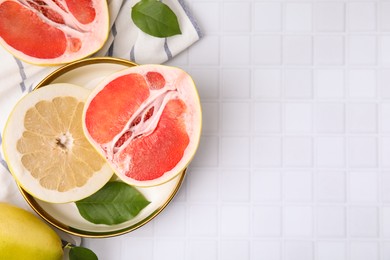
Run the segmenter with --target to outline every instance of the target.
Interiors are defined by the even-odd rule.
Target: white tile
[[[266,166],[281,166],[282,150],[282,143],[280,137],[255,137],[253,143],[253,165],[262,167]]]
[[[390,242],[386,242],[388,241],[381,243],[382,251],[383,259],[389,259],[390,257]]]
[[[270,237],[270,236],[274,237],[281,236],[282,228],[282,213],[281,207],[269,206],[254,206],[253,209],[252,231],[254,236],[259,237]]]
[[[251,249],[251,259],[258,259],[277,260],[281,260],[282,254],[282,250],[281,243],[277,241],[261,240],[252,240]]]
[[[249,242],[245,240],[222,240],[220,243],[220,248],[219,257],[220,259],[229,260],[235,260],[239,259],[248,260],[250,256],[250,252]]]
[[[259,2],[254,4],[254,30],[257,32],[263,32],[280,31],[282,26],[281,24],[282,18],[281,20],[282,9],[280,3],[267,3],[269,2],[263,3]]]
[[[286,3],[284,6],[284,26],[286,31],[291,32],[307,32],[311,31],[312,27],[312,7],[311,3]]]
[[[227,102],[222,104],[222,124],[221,129],[223,133],[249,133],[250,129],[250,104],[246,102],[245,103],[231,102]]]
[[[349,197],[350,201],[355,202],[376,202],[378,198],[378,177],[376,172],[351,172],[349,175]]]
[[[276,201],[281,200],[281,183],[282,179],[280,173],[276,172],[255,172],[251,176],[251,196],[252,200],[256,202],[263,201]],[[390,182],[390,177],[389,180]]]
[[[347,50],[348,54],[347,55],[349,64],[354,65],[372,65],[376,63],[377,49],[377,41],[375,36],[367,35],[352,35],[348,37],[348,45]]]
[[[274,132],[281,132],[281,126],[282,122],[281,115],[282,111],[280,103],[264,102],[256,102],[254,105],[254,121],[253,119],[255,133]]]
[[[170,239],[158,237],[155,241],[155,246],[153,250],[154,260],[160,259],[163,260],[180,260],[184,259],[185,255],[185,247],[186,245],[185,240],[179,238],[175,239]]]
[[[390,207],[386,206],[385,205],[382,209],[381,214],[382,222],[383,220],[381,227],[383,234],[383,235],[385,238],[389,238],[390,236]]]
[[[184,205],[180,205],[176,204],[175,207],[170,207],[166,208],[163,212],[159,214],[158,218],[155,219],[154,223],[154,227],[156,236],[181,236],[185,235],[187,222],[186,219],[186,208]]]
[[[319,3],[314,3],[314,19],[315,27],[317,31],[325,32],[336,31],[343,31],[345,27],[344,23],[345,15],[345,10],[344,3],[340,2],[323,2]]]
[[[349,132],[360,133],[373,133],[377,131],[377,107],[375,103],[351,103],[347,105],[347,128]]]
[[[134,238],[148,238],[153,237],[154,233],[154,220],[152,220],[152,221],[133,231],[126,235],[129,237]],[[176,201],[176,197],[175,195],[175,199]]]
[[[283,41],[283,60],[285,64],[290,65],[308,65],[312,63],[312,38],[309,36],[300,36],[292,35],[290,36],[284,36]]]
[[[348,28],[352,31],[372,31],[376,29],[376,6],[374,2],[354,2],[352,3],[348,3],[347,6]]]
[[[200,168],[196,169],[190,168],[187,173],[186,177],[189,184],[188,197],[189,201],[194,202],[205,202],[212,203],[217,202],[218,196],[218,172],[215,170],[200,169]]]
[[[286,237],[311,237],[313,232],[313,216],[312,207],[306,206],[285,206],[283,213],[283,232]]]
[[[380,2],[377,9],[378,13],[377,16],[378,14],[379,27],[381,31],[390,31],[390,18],[388,14],[389,14],[390,10],[390,3],[388,2]]]
[[[184,259],[193,260],[200,260],[198,259],[207,260],[213,260],[217,259],[218,253],[218,246],[216,241],[212,240],[204,240],[198,239],[200,240],[192,240],[188,241],[187,246],[187,258]]]
[[[385,167],[390,167],[390,162],[389,158],[390,154],[390,137],[386,136],[381,138],[380,139],[380,147],[381,165]]]
[[[316,192],[317,200],[321,202],[341,202],[345,201],[346,193],[346,178],[344,172],[334,171],[321,171],[317,173],[316,180],[316,186],[315,190]]]
[[[219,149],[219,141],[217,137],[211,136],[202,136],[197,152],[191,164],[195,166],[214,166],[218,165]]]
[[[350,244],[349,252],[350,258],[348,259],[355,260],[368,260],[366,259],[374,260],[378,260],[379,258],[379,248],[377,243],[376,242],[366,241],[368,242],[360,241],[352,241]]]
[[[220,218],[219,216],[220,224],[220,235],[227,237],[248,236],[250,232],[250,208],[241,204],[236,206],[232,205],[233,206],[224,205],[220,207]]]
[[[316,132],[321,133],[340,133],[344,131],[345,127],[344,128],[345,120],[344,111],[345,111],[343,103],[317,103],[315,109],[315,116],[314,114],[315,122],[315,126]]]
[[[353,69],[348,72],[348,88],[349,96],[353,98],[372,98],[376,97],[376,85],[377,81],[376,76],[376,71],[371,69]]]
[[[315,160],[317,165],[321,167],[327,167],[332,168],[337,167],[341,167],[345,165],[345,142],[343,137],[335,136],[337,137],[319,137],[315,138],[315,143],[316,151],[315,155],[316,159]]]
[[[100,259],[110,259],[112,258],[117,259],[121,259],[121,240],[118,238],[111,238],[109,239],[93,239],[95,240],[87,239],[83,240],[83,244],[82,246],[87,248],[93,251],[99,258]],[[147,255],[144,256],[147,257]]]
[[[347,259],[347,247],[345,243],[346,242],[332,241],[319,241],[316,246],[317,255],[317,259],[320,260],[343,260]]]
[[[285,96],[289,98],[312,98],[313,86],[312,71],[307,69],[288,69],[284,71],[283,79]]]
[[[378,83],[378,87],[380,91],[380,97],[384,99],[389,99],[390,97],[390,69],[378,69],[377,71]]]
[[[359,168],[370,167],[377,167],[377,139],[374,137],[350,137],[348,141],[348,160],[350,166],[356,168],[361,167]]]
[[[283,177],[283,193],[285,201],[299,201],[297,202],[312,201],[312,193],[313,189],[312,184],[312,173],[303,171],[285,171]]]
[[[219,104],[215,102],[204,102],[200,105],[202,105],[202,132],[206,134],[209,133],[214,133],[218,132],[219,126]]]
[[[340,98],[344,97],[345,87],[344,79],[345,81],[344,72],[342,69],[317,69],[314,74],[314,79],[315,91],[318,98]]]
[[[385,65],[389,65],[390,63],[390,46],[389,48],[390,41],[390,37],[385,35],[379,37],[379,44],[380,56],[379,54],[380,63]]]
[[[263,35],[259,36],[253,36],[253,53],[252,58],[255,64],[268,65],[273,65],[281,63],[281,37],[274,35]]]
[[[202,19],[197,19],[197,21],[202,31],[206,34],[213,32],[217,32],[220,28],[220,5],[216,2],[195,2],[191,3],[191,9],[197,18],[200,14],[202,15]]]
[[[219,182],[220,184],[220,197],[222,201],[227,202],[245,202],[249,200],[250,196],[250,173],[247,171],[239,170],[235,171],[229,170],[223,170],[220,174]]]
[[[289,133],[308,133],[312,131],[312,118],[313,114],[312,109],[312,103],[287,103],[284,107],[284,115],[285,131]]]
[[[217,52],[217,50],[220,50],[221,58],[221,64],[225,66],[238,65],[246,65],[250,63],[250,57],[252,56],[250,50],[251,42],[250,44],[251,37],[244,35],[226,35],[221,37],[221,46],[212,47],[214,46],[208,46],[212,52]]]
[[[221,83],[223,87],[222,90],[222,97],[227,98],[233,98],[237,99],[244,98],[250,98],[250,89],[251,79],[250,81],[251,75],[249,69],[240,69],[234,68],[236,69],[221,69]]]
[[[321,206],[316,209],[316,225],[317,235],[321,237],[344,237],[346,233],[346,219],[345,208],[340,206]]]
[[[312,166],[312,141],[310,137],[285,137],[283,140],[283,164],[286,166]]]
[[[249,138],[245,137],[222,137],[221,142],[221,158],[220,163],[224,166],[242,166],[244,167],[249,165],[250,159],[249,161],[250,155],[250,142]]]
[[[193,48],[189,49],[189,61],[191,64],[206,65],[214,65],[219,64],[219,52],[215,51],[219,49],[219,37],[218,37],[214,35],[208,35],[204,37],[203,36],[202,41],[199,41],[199,44],[194,45]]]
[[[189,223],[188,231],[189,235],[194,236],[199,236],[206,237],[213,236],[217,235],[218,229],[218,210],[217,206],[213,205],[207,205],[201,204],[199,205],[193,205],[188,208],[188,225]],[[167,228],[171,228],[170,226]]]
[[[251,8],[250,3],[242,2],[225,2],[222,6],[222,27],[225,32],[246,32],[250,30],[251,16]],[[232,19],[233,16],[236,19]]]
[[[314,39],[314,60],[315,64],[328,65],[340,65],[344,63],[344,40],[343,36],[335,36],[316,36]]]
[[[170,60],[165,63],[168,65],[169,65],[176,64],[172,66],[180,66],[184,68],[189,64],[188,53],[189,53],[189,49],[187,49],[179,53]]]
[[[281,93],[281,71],[276,69],[254,69],[254,83],[252,89],[254,99],[255,98],[275,98],[280,97]]]
[[[198,91],[201,99],[214,99],[219,97],[219,78],[220,74],[219,70],[210,68],[205,69],[203,68],[197,68],[189,70],[189,72],[194,81]]]
[[[347,215],[347,219],[349,227],[349,235],[353,237],[378,237],[378,211],[376,207],[349,207]]]
[[[389,133],[390,131],[390,120],[387,119],[390,118],[390,103],[381,103],[379,106],[379,119],[380,131],[382,132]]]
[[[380,183],[381,187],[381,197],[382,201],[387,203],[390,202],[390,189],[388,189],[388,188],[390,184],[390,172],[386,171],[384,171],[381,175]]]
[[[123,253],[122,254],[122,258],[115,258],[118,259],[132,259],[130,258],[139,259],[152,260],[153,258],[153,244],[154,244],[152,239],[138,238],[127,238],[127,237],[121,241],[121,248],[125,248],[127,250],[118,250]],[[107,257],[107,259],[112,258],[112,254],[111,254],[114,250],[110,249],[112,250],[106,250],[110,252],[110,257]],[[97,256],[101,259],[102,255]]]
[[[293,240],[291,241],[286,241],[284,247],[284,252],[285,260],[310,260],[314,259],[314,253],[313,242],[309,241],[305,241]]]

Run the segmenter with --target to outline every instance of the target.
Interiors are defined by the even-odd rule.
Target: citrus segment
[[[143,65],[133,67],[114,74],[105,79],[98,87],[94,89],[86,102],[83,115],[84,131],[88,139],[107,160],[121,179],[130,184],[138,186],[152,186],[161,184],[173,178],[188,165],[196,151],[200,137],[201,125],[201,108],[195,85],[187,73],[177,68],[159,65]]]
[[[34,196],[42,200],[50,202],[63,202],[76,201],[92,194],[102,187],[112,177],[112,171],[105,161],[87,141],[83,132],[81,119],[85,100],[89,94],[89,90],[70,84],[52,84],[32,92],[24,97],[15,107],[8,120],[4,133],[3,147],[7,162],[12,173],[21,186]]]
[[[107,39],[108,31],[109,15],[106,1],[96,0],[86,0],[80,1],[68,0],[64,1],[54,0],[43,1],[39,0],[24,1],[20,0],[0,0],[0,43],[9,51],[16,56],[28,62],[38,64],[57,64],[69,62],[83,58],[99,50]]]
[[[85,123],[88,129],[89,134],[99,143],[106,143],[113,139],[117,133],[123,129],[131,116],[142,103],[149,95],[149,91],[148,86],[142,76],[138,74],[130,74],[121,76],[109,82],[105,88],[100,91],[88,105],[89,109],[88,115],[85,119]],[[137,96],[133,94],[137,92]]]
[[[66,37],[63,31],[51,26],[40,19],[36,12],[21,6],[18,2],[7,1],[0,4],[0,34],[5,42],[26,55],[44,59],[50,59],[55,58],[63,54],[66,49]],[[41,39],[36,41],[32,40],[37,36],[35,35],[40,35]],[[50,45],[44,44],[43,46],[42,42],[49,43],[50,41]],[[10,29],[12,24],[12,32]]]

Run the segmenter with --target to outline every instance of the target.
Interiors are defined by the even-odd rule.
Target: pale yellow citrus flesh
[[[93,147],[85,137],[82,125],[82,115],[85,101],[91,91],[71,84],[59,83],[46,86],[30,93],[20,100],[10,115],[4,131],[3,146],[4,155],[11,172],[20,186],[32,195],[41,200],[54,203],[65,203],[80,200],[94,193],[106,184],[112,176],[113,172],[105,160]]]
[[[105,162],[96,152],[84,137],[80,118],[82,114],[84,103],[79,101],[73,97],[57,97],[50,101],[41,101],[27,111],[24,120],[24,124],[25,130],[22,137],[17,142],[17,151],[22,154],[22,163],[24,167],[30,171],[32,176],[37,179],[42,186],[47,189],[57,190],[61,192],[70,190],[76,187],[82,187],[95,172],[101,169]]]

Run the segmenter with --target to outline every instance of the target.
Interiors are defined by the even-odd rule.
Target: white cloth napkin
[[[108,0],[110,16],[111,28],[110,34],[106,43],[100,51],[94,56],[110,56],[132,60],[139,64],[154,63],[162,63],[170,59],[193,44],[202,37],[195,20],[182,0],[163,0],[177,15],[181,29],[182,34],[164,39],[156,38],[148,35],[139,30],[133,23],[131,19],[131,8],[140,0]],[[37,66],[25,63],[15,58],[0,46],[0,146],[2,142],[2,133],[9,114],[16,103],[22,96],[32,90],[39,81],[52,71],[59,67],[45,67]],[[0,200],[14,204],[31,211],[27,204],[23,199],[9,171],[0,148]]]

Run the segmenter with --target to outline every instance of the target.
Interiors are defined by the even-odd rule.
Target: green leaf
[[[82,247],[71,247],[70,251],[69,252],[69,260],[98,260],[98,258],[94,252],[89,249]]]
[[[82,200],[76,202],[76,205],[82,217],[91,222],[97,224],[103,224],[112,225],[122,223],[135,217],[144,208],[151,203],[136,189],[125,183],[117,181],[109,182],[101,189],[92,195]]]
[[[157,0],[142,0],[133,6],[131,13],[132,20],[136,26],[144,32],[150,35],[161,38],[168,37],[179,34],[181,34],[181,32],[177,17],[173,11],[165,4]]]

